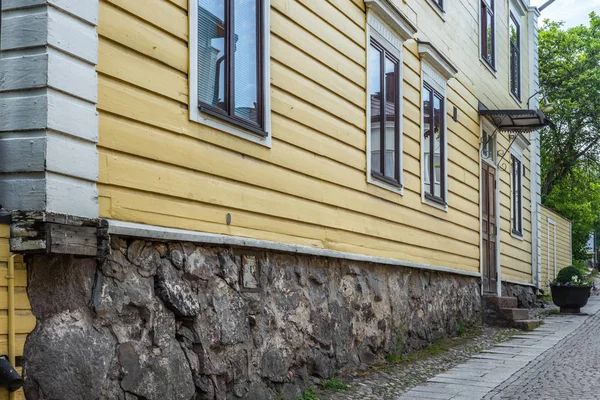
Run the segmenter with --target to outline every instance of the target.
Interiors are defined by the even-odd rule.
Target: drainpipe
[[[8,272],[7,276],[8,290],[7,294],[8,302],[8,360],[5,356],[0,357],[0,384],[9,390],[9,400],[15,400],[16,396],[15,392],[23,386],[23,379],[14,368],[15,360],[15,321],[14,280],[14,260],[15,254],[8,259]]]
[[[10,364],[14,367],[16,358],[15,345],[15,289],[15,259],[16,255],[12,255],[8,261],[8,273],[7,277],[8,287],[8,356]],[[9,397],[10,400],[15,400],[15,392],[10,392]]]

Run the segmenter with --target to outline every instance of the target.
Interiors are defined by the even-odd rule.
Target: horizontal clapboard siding
[[[447,56],[459,69],[456,79],[451,81],[449,86],[461,96],[455,105],[459,107],[459,119],[467,119],[461,113],[467,108],[465,104],[475,108],[469,118],[477,128],[468,127],[477,137],[469,139],[471,143],[479,143],[479,119],[475,110],[479,100],[489,109],[514,109],[525,105],[519,104],[509,95],[508,62],[508,2],[495,2],[496,26],[496,75],[492,74],[479,58],[479,18],[478,1],[462,0],[447,4],[444,22],[427,1],[411,0],[395,3],[404,13],[418,22],[420,40],[430,41]],[[523,178],[523,225],[524,237],[522,241],[511,236],[510,164],[506,163],[505,169],[498,169],[500,184],[500,256],[502,278],[532,284],[532,248],[530,192],[529,174]],[[522,56],[522,92],[525,99],[529,90],[529,58]],[[503,134],[498,135],[497,149],[507,149],[510,140]],[[522,55],[528,54],[529,42],[526,37],[528,30],[524,24],[521,32],[524,37]],[[525,151],[522,164],[529,170],[529,151]],[[454,155],[450,148],[450,158]],[[459,134],[464,137],[463,130]]]
[[[366,15],[363,0],[271,0],[271,96],[273,145],[269,149],[188,120],[188,2],[183,0],[101,0],[99,10],[99,96],[100,215],[107,218],[260,239],[404,260],[479,272],[479,118],[477,112],[479,92],[464,76],[448,83],[449,212],[439,210],[421,202],[420,150],[421,136],[421,65],[415,40],[406,42],[403,63],[404,196],[366,183],[366,92]],[[526,259],[526,244],[531,244],[530,227],[524,244],[507,242],[514,247],[509,254],[519,263]],[[455,122],[450,118],[453,106],[458,107],[460,118]],[[225,224],[227,212],[232,214],[232,225]],[[503,218],[510,222],[510,215],[502,211]]]

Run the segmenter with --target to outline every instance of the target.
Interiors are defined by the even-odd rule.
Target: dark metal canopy
[[[496,126],[498,130],[511,133],[528,133],[533,132],[547,126],[555,126],[552,122],[545,117],[541,110],[524,109],[502,110],[489,110],[480,104],[479,109],[479,115],[486,117]]]

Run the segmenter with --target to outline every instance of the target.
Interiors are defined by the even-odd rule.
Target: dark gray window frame
[[[238,126],[243,129],[263,137],[269,136],[265,129],[265,102],[264,81],[264,62],[269,62],[264,60],[265,46],[263,12],[263,0],[256,0],[256,17],[257,35],[256,39],[257,45],[256,58],[257,68],[257,117],[258,123],[235,115],[235,41],[234,18],[235,14],[234,5],[234,0],[222,0],[225,5],[225,72],[225,95],[226,111],[220,108],[207,103],[203,102],[198,97],[198,107],[201,113],[204,113],[230,124]]]
[[[523,206],[522,202],[523,194],[522,175],[523,177],[523,168],[521,160],[513,154],[511,154],[511,187],[512,197],[511,224],[512,233],[518,236],[523,236]]]
[[[480,0],[480,20],[481,50],[480,54],[485,63],[494,71],[496,71],[495,59],[496,51],[495,14],[495,0]],[[488,25],[491,25],[491,49],[488,48],[487,33]]]
[[[434,103],[434,97],[440,99],[440,196],[435,196],[435,159],[434,155],[435,147],[435,140],[431,137],[429,143],[429,166],[428,170],[429,174],[429,192],[424,192],[425,198],[432,201],[443,205],[447,205],[446,198],[447,181],[446,172],[446,136],[445,115],[446,111],[445,102],[445,96],[425,81],[422,86],[431,92],[429,99],[425,99],[425,95],[423,95],[423,112],[425,112],[425,101],[429,100],[429,114],[432,120],[431,124],[431,130],[433,133]],[[424,130],[422,134],[424,140]]]
[[[521,100],[521,26],[512,11],[510,12],[509,31],[509,44],[510,48],[509,59],[509,66],[510,88],[512,94],[519,100]],[[517,34],[517,43],[514,44],[510,36],[510,20],[516,26]]]
[[[381,172],[376,171],[371,168],[371,176],[376,179],[396,187],[402,188],[401,175],[401,158],[400,105],[400,94],[399,85],[401,63],[399,59],[376,40],[375,38],[370,38],[370,44],[380,52],[380,69],[379,73],[381,98],[380,103],[380,120],[376,122],[380,123],[380,129],[379,133],[380,137],[380,164],[379,168]],[[385,135],[386,131],[385,127],[387,119],[385,109],[386,100],[385,69],[385,61],[386,57],[395,64],[396,85],[394,103],[394,149],[395,153],[394,166],[394,176],[385,175]],[[373,122],[372,107],[371,109],[371,125]],[[369,74],[374,71],[368,71]]]

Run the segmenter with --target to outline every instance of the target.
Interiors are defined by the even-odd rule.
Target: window
[[[495,70],[495,31],[494,0],[481,0],[481,56],[486,63],[493,69]]]
[[[482,136],[482,159],[487,161],[492,164],[495,164],[496,158],[496,154],[495,137],[489,134],[487,129],[484,128]]]
[[[403,41],[408,40],[416,33],[416,28],[408,20],[391,2],[378,0],[364,0],[367,7],[367,97],[366,118],[367,125],[366,160],[367,182],[402,195],[403,191],[402,126],[402,61]]]
[[[371,38],[369,52],[368,67],[370,118],[370,131],[371,175],[375,178],[393,185],[400,185],[400,158],[401,154],[400,139],[400,115],[399,72],[400,64],[399,59],[389,52],[375,39]]]
[[[440,203],[445,204],[446,189],[445,156],[445,130],[444,121],[445,109],[444,105],[445,101],[444,96],[434,89],[432,86],[425,82],[423,88],[423,113],[424,117],[423,126],[424,186],[425,198]]]
[[[191,32],[196,32],[190,40],[190,78],[192,87],[190,89],[190,115],[192,119],[241,136],[247,134],[254,137],[257,141],[266,139],[270,121],[268,117],[269,107],[268,63],[264,62],[268,56],[268,37],[265,33],[268,28],[268,0],[195,0],[198,5],[190,10]]]
[[[521,50],[520,45],[521,37],[520,26],[517,19],[511,11],[510,13],[509,29],[510,49],[510,88],[511,92],[516,98],[520,100],[521,96],[521,62],[520,58],[521,56],[520,52]]]
[[[511,154],[511,171],[512,201],[512,215],[511,219],[512,231],[513,234],[522,237],[522,177],[523,173],[521,160],[513,154]]]
[[[432,2],[442,10],[443,10],[443,0],[431,0]]]

